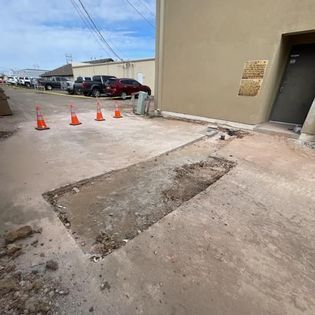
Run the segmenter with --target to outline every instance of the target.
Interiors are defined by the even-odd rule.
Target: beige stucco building
[[[303,125],[303,136],[307,137],[315,134],[315,108],[310,107],[315,96],[315,22],[315,0],[266,0],[262,1],[252,0],[241,0],[235,1],[221,0],[175,1],[157,0],[157,12],[156,87],[157,106],[163,111],[181,113],[250,124],[258,124],[271,120],[283,123]],[[307,69],[313,69],[313,76]]]
[[[133,60],[121,62],[112,62],[93,64],[72,64],[73,75],[75,78],[79,76],[109,75],[115,76],[119,78],[131,78],[135,79],[141,83],[150,87],[154,96],[155,80],[155,58],[148,58],[150,59]]]

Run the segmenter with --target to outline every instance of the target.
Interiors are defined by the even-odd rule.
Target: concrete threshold
[[[286,136],[290,138],[298,139],[300,134],[296,133],[291,130],[296,125],[292,124],[278,123],[272,122],[268,122],[266,123],[260,124],[255,127],[254,130],[255,131],[267,134],[276,135],[282,135]]]
[[[293,128],[295,124],[287,124],[281,123],[269,122],[258,124],[253,125],[218,119],[214,119],[200,116],[191,115],[166,111],[162,111],[162,115],[164,118],[181,120],[191,122],[202,124],[207,124],[208,127],[215,128],[228,128],[226,129],[232,128],[237,129],[248,130],[266,134],[275,135],[282,135],[286,136],[290,138],[298,139],[300,134],[295,133],[288,128]]]
[[[170,118],[175,119],[192,122],[199,123],[207,124],[210,127],[215,128],[219,127],[224,128],[234,128],[238,129],[251,130],[253,131],[257,125],[253,125],[235,122],[225,120],[215,119],[210,118],[206,117],[191,115],[179,113],[164,111],[160,112],[164,118]]]

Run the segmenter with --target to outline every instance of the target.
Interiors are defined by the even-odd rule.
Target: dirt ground
[[[112,119],[114,104],[110,101],[102,101],[102,107],[106,122],[94,122],[96,100],[37,94],[31,91],[17,90],[6,88],[14,116],[0,118],[0,131],[4,136],[0,142],[0,233],[5,236],[0,245],[0,313],[17,314],[48,313],[57,314],[315,314],[315,221],[314,217],[315,185],[315,155],[313,150],[283,136],[269,135],[252,132],[242,137],[230,136],[223,129],[213,137],[205,137],[208,126],[159,118],[148,119],[133,115],[129,103],[122,103],[124,119]],[[99,259],[90,259],[90,246],[95,240],[104,245],[110,244],[116,228],[121,231],[125,228],[132,234],[119,236],[124,245]],[[40,104],[50,130],[39,132],[34,129],[35,103]],[[29,224],[35,232],[20,239],[8,242],[7,231]],[[75,102],[82,125],[75,127],[69,125],[69,102]],[[57,209],[64,211],[69,224],[58,217]],[[55,192],[51,196],[54,206],[44,199],[46,192]],[[219,140],[224,132],[226,140]]]
[[[146,161],[81,182],[70,185],[44,194],[45,198],[53,205],[58,216],[85,252],[97,256],[103,256],[122,246],[175,209],[208,187],[229,171],[235,164],[224,159],[210,158],[206,140],[201,140],[197,150],[197,144],[192,144],[178,150],[167,153]]]

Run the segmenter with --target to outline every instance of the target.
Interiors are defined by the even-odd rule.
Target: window
[[[101,77],[99,76],[94,76],[93,79],[93,81],[96,81],[101,82]]]
[[[139,86],[140,85],[139,82],[138,82],[135,80],[130,80],[132,85],[135,86]]]
[[[125,80],[121,80],[120,82],[125,85],[132,85],[132,80],[126,79]]]
[[[117,79],[115,79],[111,78],[113,79],[108,79],[105,84],[106,85],[111,86],[115,84],[116,81],[117,83]]]

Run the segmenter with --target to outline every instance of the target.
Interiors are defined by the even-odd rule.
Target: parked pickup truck
[[[76,78],[72,87],[73,94],[81,94],[83,93],[82,84],[83,82],[88,81],[92,81],[92,77],[88,77],[80,76]],[[69,90],[68,92],[70,93]]]
[[[63,77],[53,77],[49,78],[42,78],[38,80],[38,84],[45,87],[46,90],[59,89],[61,89],[61,82],[67,81],[67,79]]]
[[[68,80],[66,81],[62,81],[61,84],[61,89],[68,92],[69,94],[73,95],[74,93],[74,81],[72,80]]]
[[[116,78],[115,76],[105,75],[98,75],[92,77],[92,80],[88,80],[88,78],[78,77],[74,85],[74,92],[77,94],[82,94],[86,96],[91,96],[98,97],[106,93],[106,82],[110,79]],[[87,79],[85,80],[82,79]]]
[[[32,86],[31,85],[31,78],[27,77],[19,77],[18,80],[18,84],[21,85],[28,87]]]

